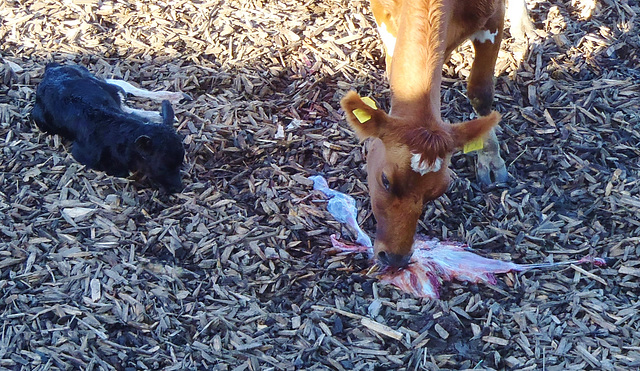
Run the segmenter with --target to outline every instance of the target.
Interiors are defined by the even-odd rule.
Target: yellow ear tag
[[[352,111],[360,123],[364,123],[369,120],[371,119],[371,115],[365,111],[359,108]]]
[[[360,123],[364,123],[371,119],[371,115],[366,111],[358,108],[358,109],[353,110],[352,112],[356,117]],[[366,105],[374,109],[378,109],[374,100],[368,97],[363,97],[362,100]]]
[[[484,143],[484,139],[481,137],[470,141],[466,143],[463,147],[463,153],[467,153],[483,149]]]
[[[377,106],[374,100],[369,97],[364,97],[360,99],[368,106],[374,109],[377,109]]]

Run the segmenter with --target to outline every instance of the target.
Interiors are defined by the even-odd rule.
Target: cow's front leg
[[[502,38],[504,18],[504,5],[502,4],[496,13],[487,23],[483,29],[473,34],[471,38],[475,51],[475,58],[471,70],[468,83],[468,96],[473,107],[479,115],[484,116],[490,113],[494,95],[494,70]],[[503,158],[501,158],[499,144],[493,128],[485,141],[483,149],[478,151],[477,166],[477,176],[480,181],[487,185],[494,183],[502,183],[507,181],[508,175]]]

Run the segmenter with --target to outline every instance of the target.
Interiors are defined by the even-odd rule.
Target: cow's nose
[[[380,251],[377,257],[380,262],[385,265],[392,267],[399,268],[407,266],[411,258],[412,254],[404,255],[386,252],[384,251]]]

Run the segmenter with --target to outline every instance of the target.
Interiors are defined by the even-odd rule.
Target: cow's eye
[[[385,173],[383,172],[381,176],[381,181],[384,188],[388,191],[390,191],[390,183]]]

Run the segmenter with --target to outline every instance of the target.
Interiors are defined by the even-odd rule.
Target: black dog
[[[122,87],[111,84],[94,76],[83,66],[48,64],[43,79],[37,88],[35,105],[31,114],[34,121],[41,130],[52,134],[56,134],[73,141],[72,154],[77,161],[94,169],[104,171],[108,174],[125,178],[131,172],[139,172],[149,177],[152,182],[159,185],[168,192],[178,192],[183,188],[180,176],[180,168],[185,154],[181,139],[173,127],[174,114],[171,104],[168,100],[162,100],[162,114],[157,116],[159,123],[154,123],[139,113],[154,114],[147,112],[130,109],[122,104],[125,93]]]

